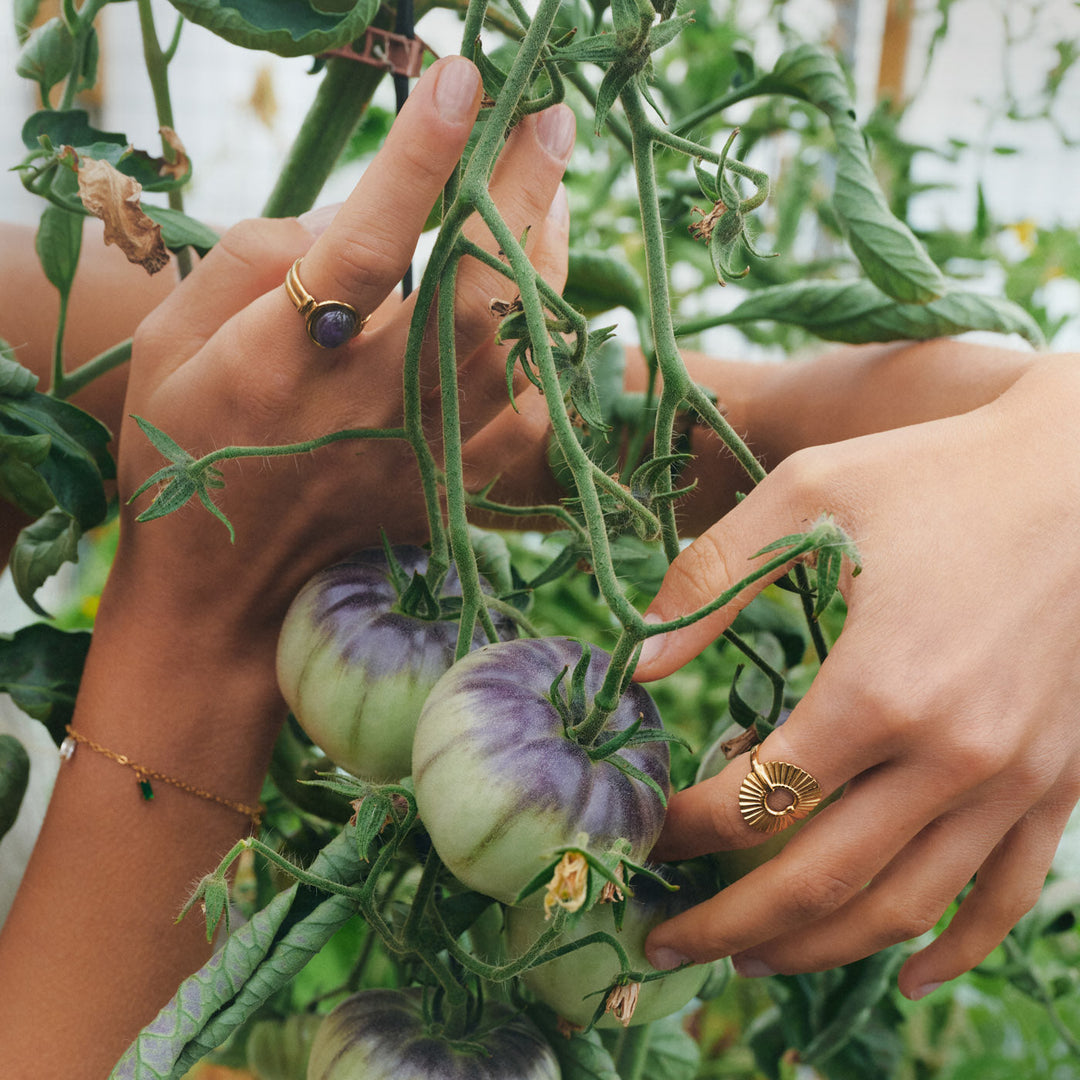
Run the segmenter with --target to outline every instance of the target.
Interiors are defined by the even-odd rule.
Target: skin
[[[966,902],[968,913],[900,977],[906,992],[966,969],[1030,900],[1076,792],[1072,728],[1061,717],[1076,696],[1061,650],[1076,637],[1076,616],[1060,601],[1078,575],[1067,539],[1076,454],[1064,435],[1076,389],[1067,364],[1007,351],[936,342],[834,351],[800,365],[769,366],[688,355],[695,378],[718,391],[730,420],[774,471],[716,530],[747,481],[712,437],[696,433],[698,492],[682,511],[684,531],[704,538],[676,563],[653,609],[664,616],[688,609],[726,584],[719,550],[732,565],[829,508],[859,543],[867,570],[843,584],[854,616],[813,691],[783,730],[794,745],[768,743],[765,756],[789,756],[831,787],[858,776],[848,795],[737,894],[731,890],[653,933],[652,946],[699,959],[728,952],[794,971],[843,961],[848,938],[867,951],[916,932],[958,889],[923,830],[929,827],[991,874]],[[72,359],[86,359],[138,329],[133,363],[79,398],[119,433],[120,549],[100,609],[74,726],[137,761],[238,801],[255,802],[284,710],[272,672],[277,630],[290,598],[313,572],[378,539],[381,525],[399,542],[425,539],[410,452],[397,442],[341,443],[296,460],[228,462],[221,504],[237,529],[236,545],[200,506],[135,527],[151,492],[130,508],[123,502],[163,461],[127,416],[142,415],[196,454],[227,444],[283,443],[353,426],[400,423],[401,358],[411,307],[393,294],[429,208],[461,151],[479,104],[479,84],[469,63],[447,57],[418,83],[384,150],[339,213],[238,225],[178,289],[165,271],[153,279],[88,241],[91,268],[76,284],[68,338]],[[197,918],[173,927],[173,916],[192,886],[248,826],[236,812],[160,784],[153,804],[141,802],[129,771],[83,748],[62,771],[39,844],[0,943],[0,1009],[6,1076],[104,1075],[134,1035],[208,953]],[[468,261],[459,274],[457,340],[462,375],[467,483],[477,488],[502,472],[493,497],[525,503],[556,498],[544,461],[548,429],[545,403],[528,386],[517,394],[520,414],[505,407],[504,350],[493,345],[489,299],[506,296],[506,280]],[[515,128],[491,187],[516,236],[530,224],[531,258],[554,288],[563,284],[568,223],[558,188],[572,133],[562,108]],[[54,313],[31,302],[50,295],[23,232],[1,247],[0,331],[27,366],[47,371]],[[706,789],[676,796],[661,855],[754,843],[731,808],[746,765],[738,762]],[[363,336],[330,354],[311,345],[281,283],[299,254],[307,290],[375,312]],[[641,663],[640,678],[660,677],[697,652],[734,611],[675,636],[662,656]],[[44,1046],[36,1033],[63,985],[66,1021]],[[994,567],[1013,603],[996,606],[978,568]],[[861,789],[884,832],[865,830],[863,815],[845,810]],[[456,110],[436,92],[453,71],[465,80]],[[807,891],[775,886],[800,871],[818,904],[784,901]],[[1017,556],[1037,523],[1039,561]],[[644,365],[631,353],[630,388],[644,386]],[[435,394],[434,353],[423,365],[425,394]],[[898,854],[886,869],[867,863],[891,844]],[[841,928],[845,914],[867,921],[859,937]],[[19,522],[0,518],[0,543],[10,543]],[[954,790],[972,768],[984,787]],[[918,474],[921,515],[913,512],[911,470]],[[1017,860],[1024,862],[1023,897],[1013,895]],[[814,923],[796,939],[784,934],[799,919]],[[892,776],[904,792],[876,792]]]
[[[812,448],[787,457],[748,498],[708,530],[674,562],[648,612],[664,620],[689,612],[742,577],[759,549],[776,537],[804,530],[827,511],[858,544],[864,570],[840,581],[850,611],[843,631],[806,697],[760,747],[759,758],[794,762],[817,778],[827,793],[847,784],[845,795],[802,829],[781,853],[710,900],[653,931],[646,948],[657,968],[730,955],[743,975],[814,971],[841,965],[932,929],[974,874],[976,881],[943,934],[908,959],[898,977],[902,992],[916,999],[979,963],[1036,901],[1064,826],[1080,794],[1080,733],[1075,705],[1080,686],[1075,657],[1080,611],[1071,599],[1080,583],[1074,537],[1080,521],[1080,449],[1073,428],[1080,392],[1076,357],[1054,357],[1035,363],[999,397],[966,413]],[[674,796],[656,857],[678,858],[760,843],[738,813],[737,792],[749,766],[745,755],[715,777]],[[639,661],[637,679],[656,679],[676,669],[718,635],[757,590],[748,588],[735,602],[689,628],[652,639]]]

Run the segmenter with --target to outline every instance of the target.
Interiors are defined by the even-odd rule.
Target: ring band
[[[299,313],[304,317],[308,335],[317,346],[328,349],[336,348],[346,343],[362,331],[370,316],[361,317],[353,306],[344,302],[331,300],[319,302],[304,288],[299,277],[299,268],[303,258],[298,258],[292,265],[286,276],[285,283],[287,294]]]
[[[819,784],[810,774],[790,763],[779,761],[759,762],[756,747],[751,751],[751,771],[742,783],[739,793],[739,809],[746,823],[758,832],[771,833],[781,831],[794,822],[806,818],[821,801],[822,793]]]

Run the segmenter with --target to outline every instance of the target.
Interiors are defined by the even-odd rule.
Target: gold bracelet
[[[254,828],[258,828],[264,808],[260,805],[253,806],[230,800],[138,764],[125,755],[109,749],[79,733],[70,724],[65,727],[67,735],[60,748],[60,756],[65,762],[72,758],[79,743],[85,744],[89,749],[133,770],[143,799],[147,801],[155,798],[151,780],[161,781],[188,793],[229,808],[250,818]]]

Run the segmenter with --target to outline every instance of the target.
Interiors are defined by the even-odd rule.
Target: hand
[[[345,204],[317,239],[297,220],[247,222],[231,230],[191,276],[141,325],[136,337],[125,412],[146,418],[196,456],[225,445],[299,443],[343,428],[396,427],[402,424],[402,360],[414,302],[392,294],[413,253],[420,230],[463,150],[479,108],[481,88],[477,69],[459,57],[440,61],[419,81],[380,153]],[[153,491],[125,510],[115,579],[132,582],[160,610],[190,618],[211,611],[215,633],[261,633],[270,644],[290,598],[314,571],[356,550],[379,542],[381,528],[396,543],[427,535],[419,480],[411,449],[403,440],[347,441],[295,458],[226,463],[226,489],[214,495],[237,530],[233,547],[223,526],[194,501],[180,513],[139,525],[130,520],[149,503]],[[511,134],[491,181],[492,194],[516,236],[529,226],[534,265],[559,289],[565,276],[568,225],[558,187],[573,141],[573,113],[563,105],[521,122]],[[490,298],[513,293],[508,280],[467,258],[458,274],[456,336],[465,438],[476,437],[497,420],[504,443],[542,439],[533,415],[520,420],[507,407],[504,348],[495,345]],[[313,345],[282,284],[292,262],[303,254],[302,283],[316,298],[345,300],[372,317],[361,336],[333,351]],[[165,462],[130,418],[122,431],[119,485],[123,499]],[[430,344],[421,371],[430,438],[438,439],[439,423],[436,349]],[[493,476],[506,459],[474,460],[471,477],[477,484]],[[496,245],[475,218],[466,231],[490,250]]]
[[[830,513],[858,546],[864,570],[840,581],[849,610],[844,630],[805,698],[759,749],[760,759],[791,761],[817,778],[826,794],[844,786],[844,796],[809,821],[779,854],[710,900],[657,928],[647,941],[650,960],[660,968],[730,955],[742,974],[798,973],[839,966],[932,929],[975,874],[975,883],[938,939],[909,958],[899,974],[900,990],[915,999],[979,963],[1034,903],[1080,788],[1080,674],[1074,656],[1080,633],[1080,557],[1074,540],[1080,520],[1080,447],[1073,428],[1080,387],[1074,357],[1038,362],[994,402],[962,415],[801,451],[782,463],[739,505],[675,560],[649,611],[665,620],[690,612],[745,575],[761,547]],[[674,796],[656,857],[669,859],[753,845],[765,839],[742,822],[736,795],[749,767],[741,757],[715,777]],[[688,660],[726,628],[760,585],[715,614],[683,630],[652,639],[637,669],[637,679],[660,678]]]

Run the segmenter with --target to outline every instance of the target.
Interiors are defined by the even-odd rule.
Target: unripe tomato
[[[410,772],[413,735],[418,715],[431,687],[453,662],[458,632],[457,622],[425,620],[394,610],[398,598],[383,550],[371,549],[317,573],[298,593],[286,616],[278,642],[277,671],[281,693],[306,733],[336,764],[361,778],[386,782],[399,780]],[[418,547],[398,547],[393,552],[408,578],[427,569],[428,554]],[[452,567],[443,586],[443,595],[460,596],[460,583]],[[504,616],[494,620],[501,639],[513,636],[515,630]],[[474,646],[487,640],[478,629]]]
[[[421,991],[374,989],[359,992],[340,1004],[326,1017],[312,1047],[307,1080],[560,1080],[560,1069],[552,1049],[537,1028],[523,1016],[502,1004],[488,1004],[478,1029],[456,1044],[428,1027],[423,1016]]]
[[[587,1026],[604,997],[598,993],[607,989],[620,973],[620,962],[612,947],[598,941],[528,970],[520,977],[533,994],[571,1024]],[[680,879],[681,891],[673,893],[640,875],[632,880],[635,895],[627,899],[622,928],[616,932],[611,904],[601,903],[578,915],[556,945],[580,939],[600,930],[610,934],[623,946],[633,969],[643,973],[655,972],[643,953],[645,939],[655,926],[691,906],[700,897],[687,891],[689,885]],[[630,1025],[645,1024],[679,1010],[700,992],[712,969],[707,963],[673,971],[656,980],[641,983]],[[523,956],[547,927],[543,911],[533,908],[510,908],[505,912],[509,955]],[[623,1023],[610,1011],[596,1025],[603,1028],[618,1027]]]
[[[305,1080],[312,1042],[321,1025],[321,1017],[311,1013],[299,1013],[279,1020],[269,1019],[260,1021],[253,1026],[246,1043],[247,1066],[259,1080]]]
[[[439,855],[457,878],[474,890],[511,904],[561,847],[577,846],[579,834],[587,834],[589,851],[604,852],[620,837],[630,842],[629,860],[641,862],[659,835],[665,812],[663,800],[645,783],[621,770],[612,759],[595,759],[567,733],[563,718],[548,694],[563,668],[573,671],[582,655],[581,643],[567,638],[519,639],[486,646],[461,659],[436,684],[423,708],[414,742],[413,778],[418,809]],[[644,688],[632,683],[593,746],[600,745],[640,719],[643,729],[661,729],[660,715]],[[652,779],[667,795],[669,755],[667,742],[659,741],[617,751],[622,759]],[[584,682],[586,701],[593,701],[611,658],[594,648]]]

